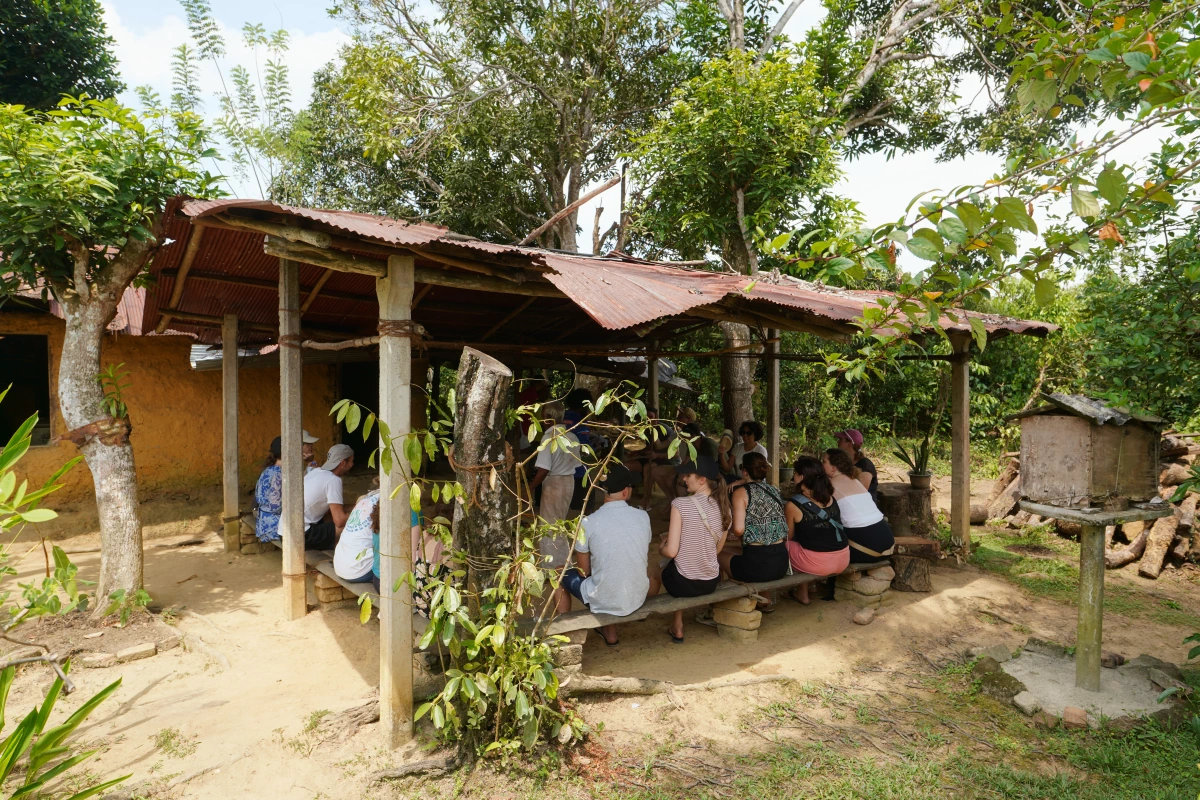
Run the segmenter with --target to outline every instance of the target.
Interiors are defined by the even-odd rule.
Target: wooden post
[[[778,356],[780,349],[780,342],[774,341],[767,345],[767,410],[767,446],[769,465],[768,482],[778,488],[781,457],[780,370]],[[772,329],[767,331],[767,339],[777,339],[780,335],[780,331]]]
[[[956,358],[952,361],[951,372],[952,438],[951,530],[953,542],[961,545],[964,555],[969,555],[970,547],[970,455],[969,432],[969,351],[971,339],[967,334],[951,334],[951,340]]]
[[[656,409],[659,416],[663,416],[662,410],[659,406],[660,397],[659,380],[659,372],[658,368],[659,362],[657,355],[658,341],[652,343],[653,351],[647,358],[647,406]]]
[[[240,552],[240,517],[238,437],[238,319],[236,315],[228,314],[223,317],[222,334],[223,471],[224,529],[225,552]]]
[[[1078,617],[1076,651],[1076,686],[1089,691],[1100,691],[1100,684],[1104,575],[1104,525],[1083,524],[1081,534]]]
[[[380,562],[381,598],[380,679],[379,691],[381,724],[389,747],[395,748],[411,740],[413,727],[412,668],[413,651],[411,587],[406,583],[397,584],[402,576],[411,571],[411,513],[402,458],[389,474],[380,469]],[[378,278],[376,284],[379,307],[380,365],[380,423],[386,423],[397,446],[401,446],[411,427],[412,339],[400,323],[411,321],[411,307],[414,289],[414,259],[410,256],[391,256],[388,260],[387,276]]]
[[[302,461],[302,389],[299,298],[299,263],[280,258],[279,296],[280,418],[281,423],[282,485],[282,510],[280,526],[283,548],[283,577],[287,620],[301,619],[307,612],[306,562],[304,556],[304,498],[303,483],[305,471]]]

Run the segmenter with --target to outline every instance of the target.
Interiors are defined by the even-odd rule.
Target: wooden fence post
[[[780,341],[774,341],[767,345],[765,356],[767,360],[767,439],[766,446],[769,458],[769,466],[768,480],[771,485],[778,487],[780,470],[782,465],[781,448],[780,375],[779,359],[775,357],[780,353]],[[777,339],[781,335],[779,330],[772,329],[767,331],[767,339]]]
[[[302,377],[299,299],[299,263],[280,258],[279,289],[279,334],[282,479],[282,511],[279,528],[283,545],[283,575],[287,621],[302,618],[307,612],[306,562],[304,556],[305,543],[304,496],[303,484],[305,469],[302,459]]]
[[[645,405],[650,408],[654,408],[659,417],[663,417],[663,412],[659,405],[660,401],[659,360],[657,354],[658,343],[656,341],[651,344],[654,350],[647,359],[647,397]]]
[[[240,481],[238,447],[238,402],[239,398],[238,373],[238,319],[236,315],[226,314],[223,319],[222,332],[222,409],[223,431],[223,501],[224,543],[226,552],[240,552]]]
[[[952,472],[951,495],[951,527],[953,540],[962,546],[964,555],[970,555],[970,491],[969,394],[970,336],[966,334],[951,334],[951,340],[955,357],[951,367],[952,444],[951,465]]]
[[[379,688],[381,725],[389,747],[395,748],[411,740],[413,727],[413,654],[411,587],[406,583],[396,584],[403,575],[411,571],[412,551],[409,494],[404,472],[407,467],[402,458],[394,462],[390,475],[380,468],[380,570],[381,592],[380,684]],[[401,453],[405,436],[411,432],[412,334],[404,323],[411,323],[411,307],[414,289],[414,259],[410,256],[389,256],[387,277],[377,278],[376,286],[379,305],[380,367],[380,422],[386,424]],[[395,500],[389,499],[397,488]]]

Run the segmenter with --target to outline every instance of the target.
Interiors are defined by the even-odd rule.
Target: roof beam
[[[189,312],[178,312],[172,316],[180,321],[192,325],[220,327],[223,323],[223,317]],[[309,335],[330,338],[343,339],[353,334],[347,331],[338,331],[324,328],[304,326],[303,331]],[[239,327],[243,329],[277,335],[279,327],[265,323],[258,323],[239,320]]]
[[[457,274],[443,269],[416,266],[415,282],[486,292],[531,296],[565,298],[564,294],[549,282],[531,280],[520,284],[490,276]],[[355,272],[379,277],[385,273],[386,260],[353,255],[335,250],[324,250],[307,245],[288,242],[272,236],[267,236],[263,251],[270,255],[294,260],[340,271]],[[425,251],[414,251],[421,257]]]
[[[504,317],[480,337],[480,342],[485,342],[494,334],[524,311],[538,299],[535,297],[530,297],[516,308]]]
[[[181,300],[188,274],[199,250],[204,232],[203,228],[196,228],[191,231],[174,283],[170,297],[167,304],[167,309],[172,311],[177,309]],[[162,334],[168,326],[172,318],[172,314],[160,311],[160,318],[155,328],[155,333]]]
[[[192,219],[193,226],[202,227],[227,227],[259,233],[283,239],[290,242],[307,244],[319,248],[328,248],[331,244],[330,234],[293,225],[287,225],[235,215],[227,213],[213,216]]]
[[[221,283],[232,285],[260,288],[276,293],[278,289],[278,281],[226,275],[219,273],[196,271],[191,271],[188,275],[190,281],[195,281]],[[364,295],[321,289],[321,295],[328,298],[375,304],[378,300],[372,295]],[[175,277],[177,270],[165,269],[158,273],[163,277]],[[306,289],[302,287],[301,292],[312,292],[316,289]]]
[[[326,283],[335,272],[326,269],[320,276],[312,288],[307,294],[299,309],[299,313],[302,318],[315,301]]]

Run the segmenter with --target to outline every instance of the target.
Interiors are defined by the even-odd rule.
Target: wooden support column
[[[657,356],[658,343],[656,340],[653,344],[653,351],[647,359],[647,400],[646,405],[656,409],[659,417],[663,416],[662,410],[659,405],[660,401],[659,372],[659,360]]]
[[[969,335],[952,333],[951,338],[955,358],[952,362],[951,373],[952,439],[951,467],[952,471],[951,498],[951,528],[953,541],[963,547],[964,556],[970,553],[970,481],[969,410],[969,351],[971,340]]]
[[[238,442],[238,404],[239,398],[238,375],[238,319],[236,315],[228,314],[223,317],[222,334],[223,473],[224,527],[225,552],[240,552],[240,506]]]
[[[1079,594],[1076,652],[1076,686],[1089,691],[1100,691],[1100,683],[1105,555],[1104,526],[1085,524],[1081,525],[1080,554]]]
[[[397,584],[402,576],[411,571],[410,508],[402,460],[393,465],[390,475],[380,470],[380,563],[381,593],[380,684],[379,689],[381,725],[389,746],[395,748],[411,740],[413,727],[412,668],[413,648],[411,587],[406,583]],[[414,288],[414,259],[410,256],[390,256],[387,263],[387,275],[376,279],[380,324],[380,423],[386,423],[398,446],[411,428],[412,340],[398,324],[410,320]]]
[[[283,547],[283,577],[285,600],[285,620],[301,619],[307,612],[306,562],[304,556],[304,502],[303,483],[305,472],[302,456],[302,372],[300,339],[299,262],[281,259],[279,278],[279,332],[281,449],[282,459],[282,512],[279,526]]]
[[[773,329],[767,331],[768,340],[774,340],[767,345],[767,396],[766,400],[767,424],[767,438],[766,447],[768,451],[769,464],[768,482],[778,488],[781,463],[780,384],[780,372],[779,361],[775,356],[779,354],[780,346],[778,339],[780,332]]]

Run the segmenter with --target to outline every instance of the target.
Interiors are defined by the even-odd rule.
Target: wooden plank
[[[239,469],[238,446],[239,429],[238,424],[239,387],[237,342],[238,336],[238,317],[228,313],[223,319],[222,336],[222,393],[224,539],[226,552],[240,552]]]
[[[241,277],[202,271],[193,270],[188,273],[189,281],[193,282],[197,281],[219,283],[230,285],[259,288],[273,292],[277,292],[278,282],[274,280]],[[376,304],[377,300],[375,296],[328,290],[322,288],[321,293],[322,297],[365,303]],[[178,274],[178,270],[166,269],[159,274],[163,277],[174,277]],[[302,287],[301,292],[306,294],[315,291],[315,287],[307,289]]]
[[[222,214],[208,219],[200,218],[193,222],[194,226],[213,225],[220,225],[265,234],[293,242],[324,248],[330,247],[332,240],[330,234],[293,225],[287,225],[228,214]]]
[[[380,493],[383,498],[396,496],[400,499],[381,501],[380,518],[381,628],[379,689],[381,724],[388,746],[395,748],[411,740],[413,731],[412,656],[413,640],[411,586],[399,579],[411,570],[411,531],[407,484],[401,463],[395,464],[390,473],[384,471],[380,464]],[[407,256],[391,256],[387,263],[387,275],[376,281],[380,320],[380,425],[386,423],[393,437],[400,441],[411,430],[412,339],[396,331],[389,323],[410,321],[415,279],[414,258]]]
[[[1104,525],[1084,524],[1081,533],[1079,592],[1076,652],[1076,686],[1089,691],[1099,692],[1100,684],[1103,608],[1104,558]]]
[[[950,334],[954,353],[960,357],[951,364],[952,442],[951,467],[951,525],[952,539],[962,547],[965,555],[970,553],[970,484],[969,369],[971,336],[963,334]]]
[[[515,309],[505,316],[480,337],[481,342],[487,341],[490,337],[523,312],[539,298],[534,297],[530,297],[522,303]]]
[[[664,593],[647,600],[638,610],[629,615],[621,617],[584,611],[573,612],[555,617],[544,629],[547,635],[643,620],[654,614],[664,614],[705,606],[726,600],[748,596],[753,592],[762,593],[826,580],[828,576],[818,576],[802,573],[798,573],[774,581],[750,584],[730,581],[721,582],[713,593],[698,597],[686,597],[676,598]],[[852,565],[841,574],[865,571],[890,565],[890,561],[884,560],[877,562]]]
[[[308,311],[319,295],[325,284],[335,272],[326,269],[320,276],[315,284],[308,292],[300,308],[300,315],[303,316]]]
[[[282,512],[279,525],[283,544],[283,577],[285,601],[285,620],[301,619],[307,612],[307,599],[303,509],[304,505],[303,482],[305,471],[302,461],[302,371],[300,342],[299,285],[299,262],[281,259],[279,275],[280,389],[282,444]]]
[[[1150,503],[1138,505],[1131,505],[1129,509],[1118,511],[1104,511],[1098,508],[1066,508],[1022,500],[1019,505],[1021,509],[1039,516],[1076,522],[1085,525],[1105,526],[1156,519],[1174,514],[1174,507],[1167,503]]]
[[[564,294],[546,280],[529,280],[522,283],[478,274],[461,274],[434,267],[416,266],[414,279],[417,283],[438,285],[487,292],[544,297],[565,298]],[[265,253],[335,270],[360,273],[380,277],[386,273],[386,260],[353,255],[334,250],[325,250],[268,236],[264,245]]]
[[[172,291],[167,304],[168,311],[160,311],[161,316],[155,328],[156,333],[161,334],[165,331],[174,315],[168,312],[179,308],[188,274],[199,250],[205,229],[193,226],[189,235],[188,242],[173,284]]]
[[[780,376],[780,362],[775,356],[780,352],[779,330],[772,329],[767,331],[767,338],[771,341],[766,345],[769,358],[767,362],[767,395],[766,399],[767,431],[767,446],[769,464],[768,481],[773,486],[779,487],[780,466],[783,466],[781,450]]]

